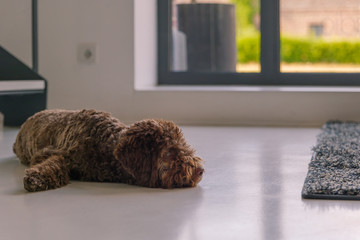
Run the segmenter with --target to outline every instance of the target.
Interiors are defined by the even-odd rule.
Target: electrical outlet
[[[80,63],[87,64],[91,64],[96,63],[97,59],[97,47],[96,43],[80,43],[78,46],[77,50],[78,52],[78,62]]]

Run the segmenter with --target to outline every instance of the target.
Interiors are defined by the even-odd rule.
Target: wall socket
[[[98,55],[97,50],[97,44],[95,43],[79,43],[77,49],[77,58],[79,63],[86,64],[93,64],[97,62]]]

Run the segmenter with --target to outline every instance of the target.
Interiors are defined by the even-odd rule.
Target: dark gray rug
[[[318,136],[316,145],[313,149],[313,155],[309,165],[307,174],[302,191],[302,197],[309,199],[333,199],[356,200],[360,200],[360,123],[352,122],[347,122],[331,121],[324,125],[321,132]]]

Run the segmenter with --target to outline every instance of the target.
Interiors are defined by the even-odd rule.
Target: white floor
[[[301,190],[311,156],[311,148],[315,143],[319,129],[284,128],[200,127],[182,127],[188,141],[206,161],[204,179],[197,188],[172,190],[150,189],[119,184],[75,182],[61,189],[35,193],[26,193],[22,186],[22,178],[25,167],[20,165],[10,149],[18,130],[6,128],[0,135],[0,239],[50,240],[65,239],[102,239],[106,240],[147,239],[185,240],[200,239],[277,239],[360,239],[360,202],[352,201],[301,200]]]

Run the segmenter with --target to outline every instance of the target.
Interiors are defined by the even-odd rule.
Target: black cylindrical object
[[[188,71],[204,72],[211,71],[235,72],[237,59],[235,25],[235,6],[232,4],[177,4],[178,29],[186,35],[187,49],[187,61]]]

